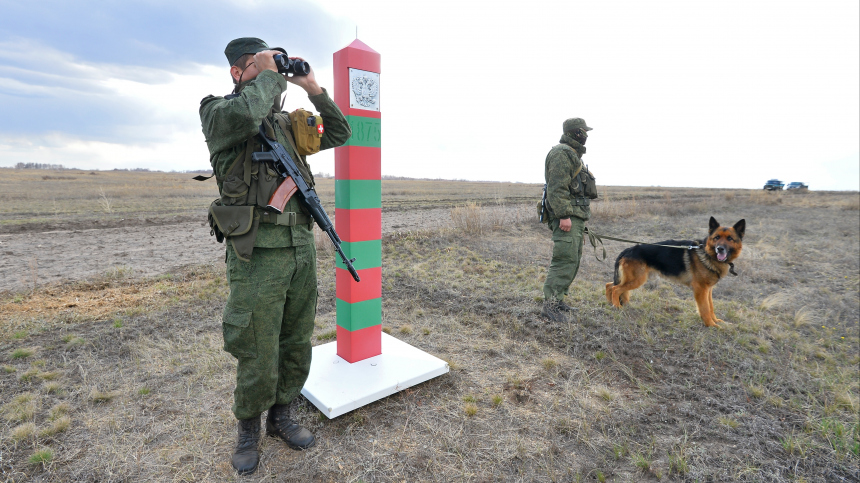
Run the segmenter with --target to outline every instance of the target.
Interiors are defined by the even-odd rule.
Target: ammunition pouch
[[[223,182],[221,193],[221,202],[224,206],[245,205],[247,200],[250,186],[245,183],[241,177],[230,175],[228,175]]]
[[[208,218],[211,230],[210,234],[215,236],[217,241],[222,242],[226,237],[233,246],[238,258],[243,261],[249,261],[252,254],[261,216],[255,212],[255,206],[225,206],[221,204],[221,199],[217,199],[209,206]]]
[[[235,164],[244,168],[244,170],[230,169],[222,184],[221,197],[223,206],[256,206],[262,208],[266,207],[270,198],[277,188],[281,179],[279,175],[269,163],[254,162],[250,156],[254,151],[247,151],[240,154],[239,158],[247,157],[247,161]],[[244,161],[244,159],[237,159],[237,161]]]
[[[584,176],[583,182],[585,195],[588,199],[594,199],[598,198],[598,195],[596,183],[596,179],[590,171],[586,167],[580,174],[580,176]]]
[[[577,206],[589,206],[589,199],[596,199],[598,195],[595,176],[586,168],[582,168],[574,177],[570,186],[571,202]]]

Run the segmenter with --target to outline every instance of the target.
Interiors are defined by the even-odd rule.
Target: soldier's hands
[[[571,231],[572,224],[570,218],[559,219],[559,227],[562,231],[567,232]]]
[[[307,76],[299,76],[295,75],[291,76],[285,76],[287,81],[304,89],[309,96],[321,94],[323,93],[322,89],[318,84],[315,78],[313,67],[312,66]],[[300,57],[290,57],[290,59],[297,59],[303,61],[305,60]]]
[[[261,72],[265,70],[269,70],[277,72],[277,67],[274,61],[274,55],[281,54],[281,52],[273,50],[267,50],[255,54],[254,58],[254,62],[258,71]]]

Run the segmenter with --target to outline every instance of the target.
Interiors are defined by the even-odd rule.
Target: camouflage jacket
[[[585,169],[581,157],[587,149],[565,133],[560,140],[560,144],[553,147],[547,155],[545,165],[545,178],[547,185],[547,199],[552,217],[558,219],[566,218],[573,216],[587,221],[591,214],[589,204],[578,204],[574,195],[578,188],[574,178],[574,173],[581,169]],[[584,196],[584,193],[576,193],[580,196]]]
[[[263,119],[267,117],[272,120],[271,115],[280,108],[281,96],[288,84],[282,75],[267,70],[262,72],[253,80],[243,85],[237,96],[208,96],[201,100],[199,112],[203,131],[210,155],[210,162],[217,179],[222,179],[239,153],[245,151],[248,139],[257,134]],[[321,150],[343,145],[351,135],[350,126],[340,110],[324,89],[322,94],[309,96],[310,101],[323,119],[325,131],[321,139]],[[307,225],[286,226],[261,223],[254,246],[272,248],[304,245],[314,242],[312,229]],[[277,141],[296,159],[296,155],[280,128],[276,128]],[[285,208],[285,212],[301,212],[298,197],[294,195]],[[222,183],[218,181],[219,192],[222,188]]]

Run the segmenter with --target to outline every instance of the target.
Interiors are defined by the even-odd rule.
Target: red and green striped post
[[[335,149],[335,219],[336,229],[343,242],[342,248],[348,258],[356,258],[354,264],[362,282],[355,282],[338,256],[336,274],[337,355],[351,363],[381,354],[381,114],[379,108],[379,88],[380,54],[357,39],[348,46],[334,54],[334,100],[346,117],[352,129],[352,135],[345,145]]]

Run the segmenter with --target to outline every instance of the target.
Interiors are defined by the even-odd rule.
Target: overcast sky
[[[416,2],[335,0],[315,2],[255,1],[0,1],[0,167],[35,161],[87,169],[146,168],[161,170],[209,169],[208,157],[196,109],[202,96],[228,94],[232,88],[223,49],[235,37],[257,36],[311,62],[322,85],[332,90],[332,55],[357,37],[381,54],[382,172],[386,175],[455,179],[542,182],[546,152],[559,140],[563,119],[582,116],[592,128],[585,160],[602,185],[616,185],[760,188],[768,178],[808,182],[812,189],[860,189],[860,2],[851,0],[717,1],[451,1]],[[290,85],[286,108],[312,107],[303,91]],[[313,171],[333,173],[333,152],[312,156]]]

